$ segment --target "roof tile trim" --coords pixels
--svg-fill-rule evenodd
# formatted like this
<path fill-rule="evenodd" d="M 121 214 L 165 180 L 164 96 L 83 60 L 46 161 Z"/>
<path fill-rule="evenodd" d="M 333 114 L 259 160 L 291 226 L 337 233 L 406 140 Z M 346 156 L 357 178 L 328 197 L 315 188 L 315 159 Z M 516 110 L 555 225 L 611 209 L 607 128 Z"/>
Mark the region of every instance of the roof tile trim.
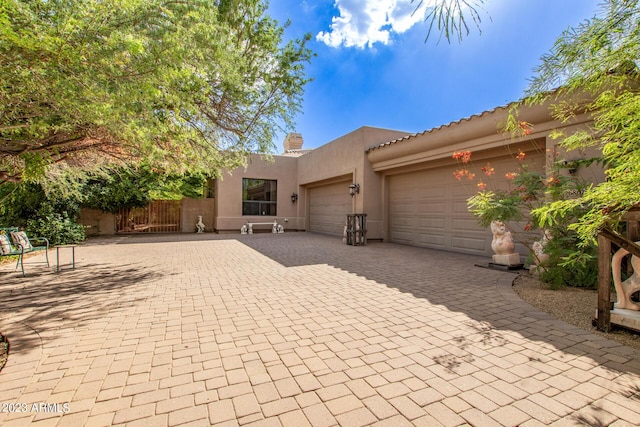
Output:
<path fill-rule="evenodd" d="M 490 110 L 485 111 L 481 113 L 472 115 L 440 126 L 417 133 L 414 133 L 406 136 L 372 146 L 366 149 L 365 153 L 378 149 L 381 149 L 400 142 L 405 141 L 446 128 L 460 124 L 463 122 L 472 120 L 487 115 L 495 113 L 499 110 L 503 110 L 509 108 L 513 105 L 519 103 L 519 101 L 505 105 L 496 107 Z"/>

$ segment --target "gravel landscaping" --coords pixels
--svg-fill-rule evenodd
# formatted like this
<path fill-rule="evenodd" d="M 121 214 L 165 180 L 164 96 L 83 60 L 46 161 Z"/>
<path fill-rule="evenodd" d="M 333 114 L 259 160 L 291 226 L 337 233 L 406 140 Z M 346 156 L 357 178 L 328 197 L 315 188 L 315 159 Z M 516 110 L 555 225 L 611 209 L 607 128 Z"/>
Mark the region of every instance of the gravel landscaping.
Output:
<path fill-rule="evenodd" d="M 598 331 L 592 324 L 597 308 L 597 291 L 585 289 L 568 287 L 557 290 L 551 289 L 537 278 L 527 274 L 521 274 L 514 282 L 513 289 L 523 300 L 545 312 L 550 314 L 557 318 L 573 325 L 619 342 L 630 347 L 640 349 L 640 333 L 614 326 L 609 334 Z M 615 301 L 615 293 L 610 300 Z"/>

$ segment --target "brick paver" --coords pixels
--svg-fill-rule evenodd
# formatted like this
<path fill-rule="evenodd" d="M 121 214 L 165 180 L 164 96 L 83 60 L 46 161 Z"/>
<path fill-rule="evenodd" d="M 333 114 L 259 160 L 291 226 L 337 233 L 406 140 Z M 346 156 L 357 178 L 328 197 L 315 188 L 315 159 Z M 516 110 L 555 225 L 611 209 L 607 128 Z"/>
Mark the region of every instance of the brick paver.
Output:
<path fill-rule="evenodd" d="M 306 233 L 249 236 L 204 234 L 115 237 L 88 241 L 76 250 L 76 269 L 56 273 L 38 264 L 25 266 L 29 276 L 25 280 L 9 266 L 0 267 L 0 329 L 12 343 L 9 361 L 0 375 L 0 425 L 168 425 L 331 426 L 400 425 L 632 425 L 639 425 L 640 352 L 560 322 L 522 302 L 509 287 L 515 275 L 475 266 L 488 263 L 484 258 L 376 242 L 362 248 L 343 245 L 340 239 Z"/>

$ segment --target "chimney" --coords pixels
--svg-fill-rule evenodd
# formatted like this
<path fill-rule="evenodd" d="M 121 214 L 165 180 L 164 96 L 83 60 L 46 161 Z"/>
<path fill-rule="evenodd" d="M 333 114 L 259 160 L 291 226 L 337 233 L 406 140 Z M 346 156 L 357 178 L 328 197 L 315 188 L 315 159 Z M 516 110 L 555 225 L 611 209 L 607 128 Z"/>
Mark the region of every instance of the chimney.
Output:
<path fill-rule="evenodd" d="M 287 152 L 291 150 L 300 150 L 303 145 L 303 139 L 301 134 L 297 133 L 289 133 L 285 138 L 283 145 L 284 147 L 284 151 Z"/>

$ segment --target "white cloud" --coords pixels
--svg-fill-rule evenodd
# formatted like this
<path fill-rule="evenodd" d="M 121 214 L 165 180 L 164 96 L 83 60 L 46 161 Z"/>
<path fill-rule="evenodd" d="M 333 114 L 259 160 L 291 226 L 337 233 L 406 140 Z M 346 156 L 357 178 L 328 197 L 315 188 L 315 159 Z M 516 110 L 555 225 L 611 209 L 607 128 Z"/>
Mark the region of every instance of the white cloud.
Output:
<path fill-rule="evenodd" d="M 416 24 L 424 20 L 425 10 L 424 4 L 430 1 L 423 2 L 423 6 L 416 12 L 418 1 L 404 0 L 335 0 L 335 6 L 339 12 L 339 16 L 333 16 L 329 31 L 319 33 L 316 38 L 331 47 L 337 47 L 341 46 L 362 48 L 371 47 L 376 43 L 388 44 L 392 33 L 400 34 L 407 31 Z"/>

